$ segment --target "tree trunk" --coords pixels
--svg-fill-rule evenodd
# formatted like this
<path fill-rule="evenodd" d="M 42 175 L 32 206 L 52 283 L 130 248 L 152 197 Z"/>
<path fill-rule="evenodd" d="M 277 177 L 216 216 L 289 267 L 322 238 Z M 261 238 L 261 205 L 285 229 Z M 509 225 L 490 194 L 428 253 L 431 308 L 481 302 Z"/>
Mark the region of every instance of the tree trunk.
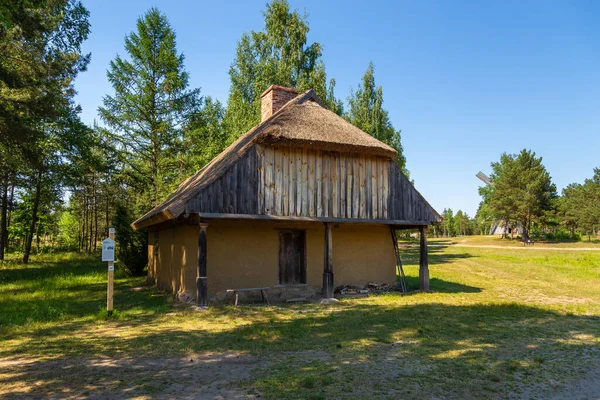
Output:
<path fill-rule="evenodd" d="M 84 186 L 83 191 L 83 202 L 84 206 L 83 223 L 84 228 L 83 231 L 83 251 L 86 252 L 88 251 L 88 241 L 87 237 L 88 231 L 87 233 L 88 228 L 87 224 L 88 210 L 88 208 L 87 187 Z"/>
<path fill-rule="evenodd" d="M 2 204 L 0 226 L 0 260 L 4 260 L 4 256 L 8 233 L 7 228 L 8 202 L 8 173 L 6 173 L 4 177 L 2 188 Z"/>
<path fill-rule="evenodd" d="M 526 218 L 522 223 L 522 238 L 524 242 L 527 242 L 529 238 L 529 232 L 528 222 Z"/>
<path fill-rule="evenodd" d="M 92 252 L 93 232 L 93 210 L 94 206 L 93 201 L 93 196 L 90 196 L 89 208 L 88 212 L 89 226 L 89 236 L 88 249 L 88 253 Z M 92 183 L 92 195 L 93 193 L 93 181 Z"/>
<path fill-rule="evenodd" d="M 15 185 L 16 173 L 13 171 L 11 175 L 11 188 L 10 197 L 8 203 L 8 207 L 7 224 L 6 231 L 7 231 L 4 243 L 5 247 L 4 249 L 5 253 L 8 252 L 9 246 L 9 240 L 8 229 L 10 228 L 11 224 L 11 215 L 13 206 Z"/>
<path fill-rule="evenodd" d="M 105 235 L 108 236 L 109 222 L 109 203 L 108 194 L 106 190 L 105 189 L 104 194 L 106 202 L 105 215 Z"/>
<path fill-rule="evenodd" d="M 39 254 L 40 252 L 40 237 L 39 228 L 39 224 L 37 224 L 36 227 L 36 231 L 35 235 L 36 239 L 36 254 Z"/>
<path fill-rule="evenodd" d="M 32 212 L 32 217 L 30 227 L 27 238 L 23 259 L 23 263 L 27 264 L 29 260 L 33 238 L 34 233 L 36 229 L 37 218 L 37 214 L 41 195 L 42 175 L 42 167 L 39 167 L 36 185 L 36 189 L 33 207 Z"/>
<path fill-rule="evenodd" d="M 79 250 L 81 253 L 84 249 L 84 245 L 85 225 L 84 221 L 85 209 L 85 203 L 83 197 L 81 201 L 81 205 L 80 228 Z"/>
<path fill-rule="evenodd" d="M 97 182 L 94 175 L 93 180 L 93 187 L 94 209 L 94 237 L 93 250 L 96 251 L 98 238 L 98 209 L 97 202 L 98 204 L 97 197 L 97 187 L 96 189 Z"/>

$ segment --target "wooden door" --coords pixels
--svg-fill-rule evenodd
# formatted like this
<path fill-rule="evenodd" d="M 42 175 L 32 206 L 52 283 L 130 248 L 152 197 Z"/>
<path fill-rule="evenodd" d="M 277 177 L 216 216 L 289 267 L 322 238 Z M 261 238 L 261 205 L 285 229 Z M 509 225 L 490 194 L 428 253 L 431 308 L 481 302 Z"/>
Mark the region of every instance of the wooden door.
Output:
<path fill-rule="evenodd" d="M 305 239 L 305 230 L 288 230 L 280 232 L 279 237 L 280 241 L 279 248 L 279 284 L 306 284 Z"/>

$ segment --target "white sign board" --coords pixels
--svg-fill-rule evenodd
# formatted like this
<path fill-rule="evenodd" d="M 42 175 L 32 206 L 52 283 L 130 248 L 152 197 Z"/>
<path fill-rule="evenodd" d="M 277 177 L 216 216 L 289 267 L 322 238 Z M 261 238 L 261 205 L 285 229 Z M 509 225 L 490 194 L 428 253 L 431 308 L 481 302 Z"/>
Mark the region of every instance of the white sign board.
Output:
<path fill-rule="evenodd" d="M 115 243 L 113 239 L 107 238 L 102 243 L 102 261 L 114 262 L 114 259 Z"/>

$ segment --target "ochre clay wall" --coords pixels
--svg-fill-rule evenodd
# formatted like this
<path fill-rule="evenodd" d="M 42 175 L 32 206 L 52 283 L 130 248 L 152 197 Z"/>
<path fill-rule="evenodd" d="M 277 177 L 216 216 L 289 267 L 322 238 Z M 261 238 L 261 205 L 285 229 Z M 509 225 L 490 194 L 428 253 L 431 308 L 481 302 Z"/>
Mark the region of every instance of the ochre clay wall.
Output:
<path fill-rule="evenodd" d="M 181 225 L 178 225 L 158 230 L 158 250 L 155 255 L 156 238 L 154 230 L 149 231 L 149 256 L 148 273 L 150 277 L 154 279 L 159 287 L 170 292 L 175 293 L 184 292 L 189 285 L 186 281 L 186 270 L 194 266 L 197 258 L 197 240 L 199 227 L 195 226 Z M 193 285 L 195 285 L 195 276 Z"/>
<path fill-rule="evenodd" d="M 209 295 L 213 297 L 218 293 L 230 288 L 271 287 L 278 285 L 279 251 L 279 229 L 306 229 L 307 285 L 317 288 L 321 288 L 324 256 L 324 225 L 320 223 L 288 223 L 261 221 L 235 221 L 211 220 L 207 229 L 207 262 Z M 370 282 L 395 282 L 395 256 L 388 226 L 345 224 L 335 224 L 332 230 L 335 287 L 346 284 L 362 286 Z M 157 261 L 153 257 L 154 233 L 149 232 L 149 275 L 155 279 L 160 287 L 173 293 L 184 292 L 195 297 L 195 284 L 197 264 L 197 240 L 199 228 L 195 226 L 180 225 L 159 230 L 159 248 Z"/>

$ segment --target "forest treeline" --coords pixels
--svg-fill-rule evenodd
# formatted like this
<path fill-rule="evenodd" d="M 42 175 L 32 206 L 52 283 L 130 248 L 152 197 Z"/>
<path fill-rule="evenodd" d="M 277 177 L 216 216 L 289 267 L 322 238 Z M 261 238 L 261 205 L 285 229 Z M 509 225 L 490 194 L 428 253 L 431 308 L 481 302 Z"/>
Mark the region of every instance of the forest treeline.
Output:
<path fill-rule="evenodd" d="M 114 90 L 105 94 L 98 110 L 99 123 L 87 127 L 80 119 L 80 108 L 75 101 L 75 83 L 77 75 L 84 73 L 93 55 L 82 53 L 82 45 L 90 32 L 89 13 L 81 2 L 72 0 L 17 0 L 0 4 L 0 139 L 0 261 L 7 251 L 23 252 L 23 261 L 27 262 L 31 251 L 45 251 L 48 247 L 92 252 L 97 249 L 109 226 L 116 226 L 120 263 L 134 274 L 142 271 L 146 263 L 147 231 L 132 231 L 130 223 L 160 202 L 186 178 L 201 168 L 242 134 L 260 122 L 260 95 L 271 83 L 295 88 L 302 92 L 312 87 L 329 108 L 363 130 L 398 150 L 397 161 L 407 174 L 400 131 L 394 127 L 384 106 L 383 88 L 376 84 L 374 64 L 370 63 L 364 75 L 345 102 L 335 96 L 335 79 L 328 77 L 322 56 L 323 47 L 319 42 L 308 43 L 309 24 L 306 17 L 291 9 L 286 0 L 273 0 L 263 9 L 264 26 L 262 30 L 243 33 L 238 42 L 229 71 L 230 81 L 229 96 L 225 104 L 189 85 L 190 72 L 185 69 L 185 55 L 178 51 L 175 30 L 165 15 L 155 8 L 147 10 L 124 40 L 124 56 L 115 56 L 108 67 L 107 77 Z"/>
<path fill-rule="evenodd" d="M 490 183 L 479 188 L 479 192 L 482 197 L 476 216 L 472 218 L 460 210 L 455 215 L 451 209 L 444 209 L 441 223 L 431 229 L 432 236 L 454 236 L 478 234 L 490 234 L 495 227 L 502 227 L 505 236 L 510 230 L 511 236 L 518 236 L 524 240 L 533 238 L 566 240 L 579 240 L 583 236 L 590 240 L 600 234 L 600 168 L 595 168 L 591 177 L 581 183 L 571 183 L 559 195 L 549 173 L 543 163 L 543 159 L 530 150 L 524 149 L 518 154 L 502 154 L 499 161 L 491 163 L 492 173 L 489 178 Z"/>

